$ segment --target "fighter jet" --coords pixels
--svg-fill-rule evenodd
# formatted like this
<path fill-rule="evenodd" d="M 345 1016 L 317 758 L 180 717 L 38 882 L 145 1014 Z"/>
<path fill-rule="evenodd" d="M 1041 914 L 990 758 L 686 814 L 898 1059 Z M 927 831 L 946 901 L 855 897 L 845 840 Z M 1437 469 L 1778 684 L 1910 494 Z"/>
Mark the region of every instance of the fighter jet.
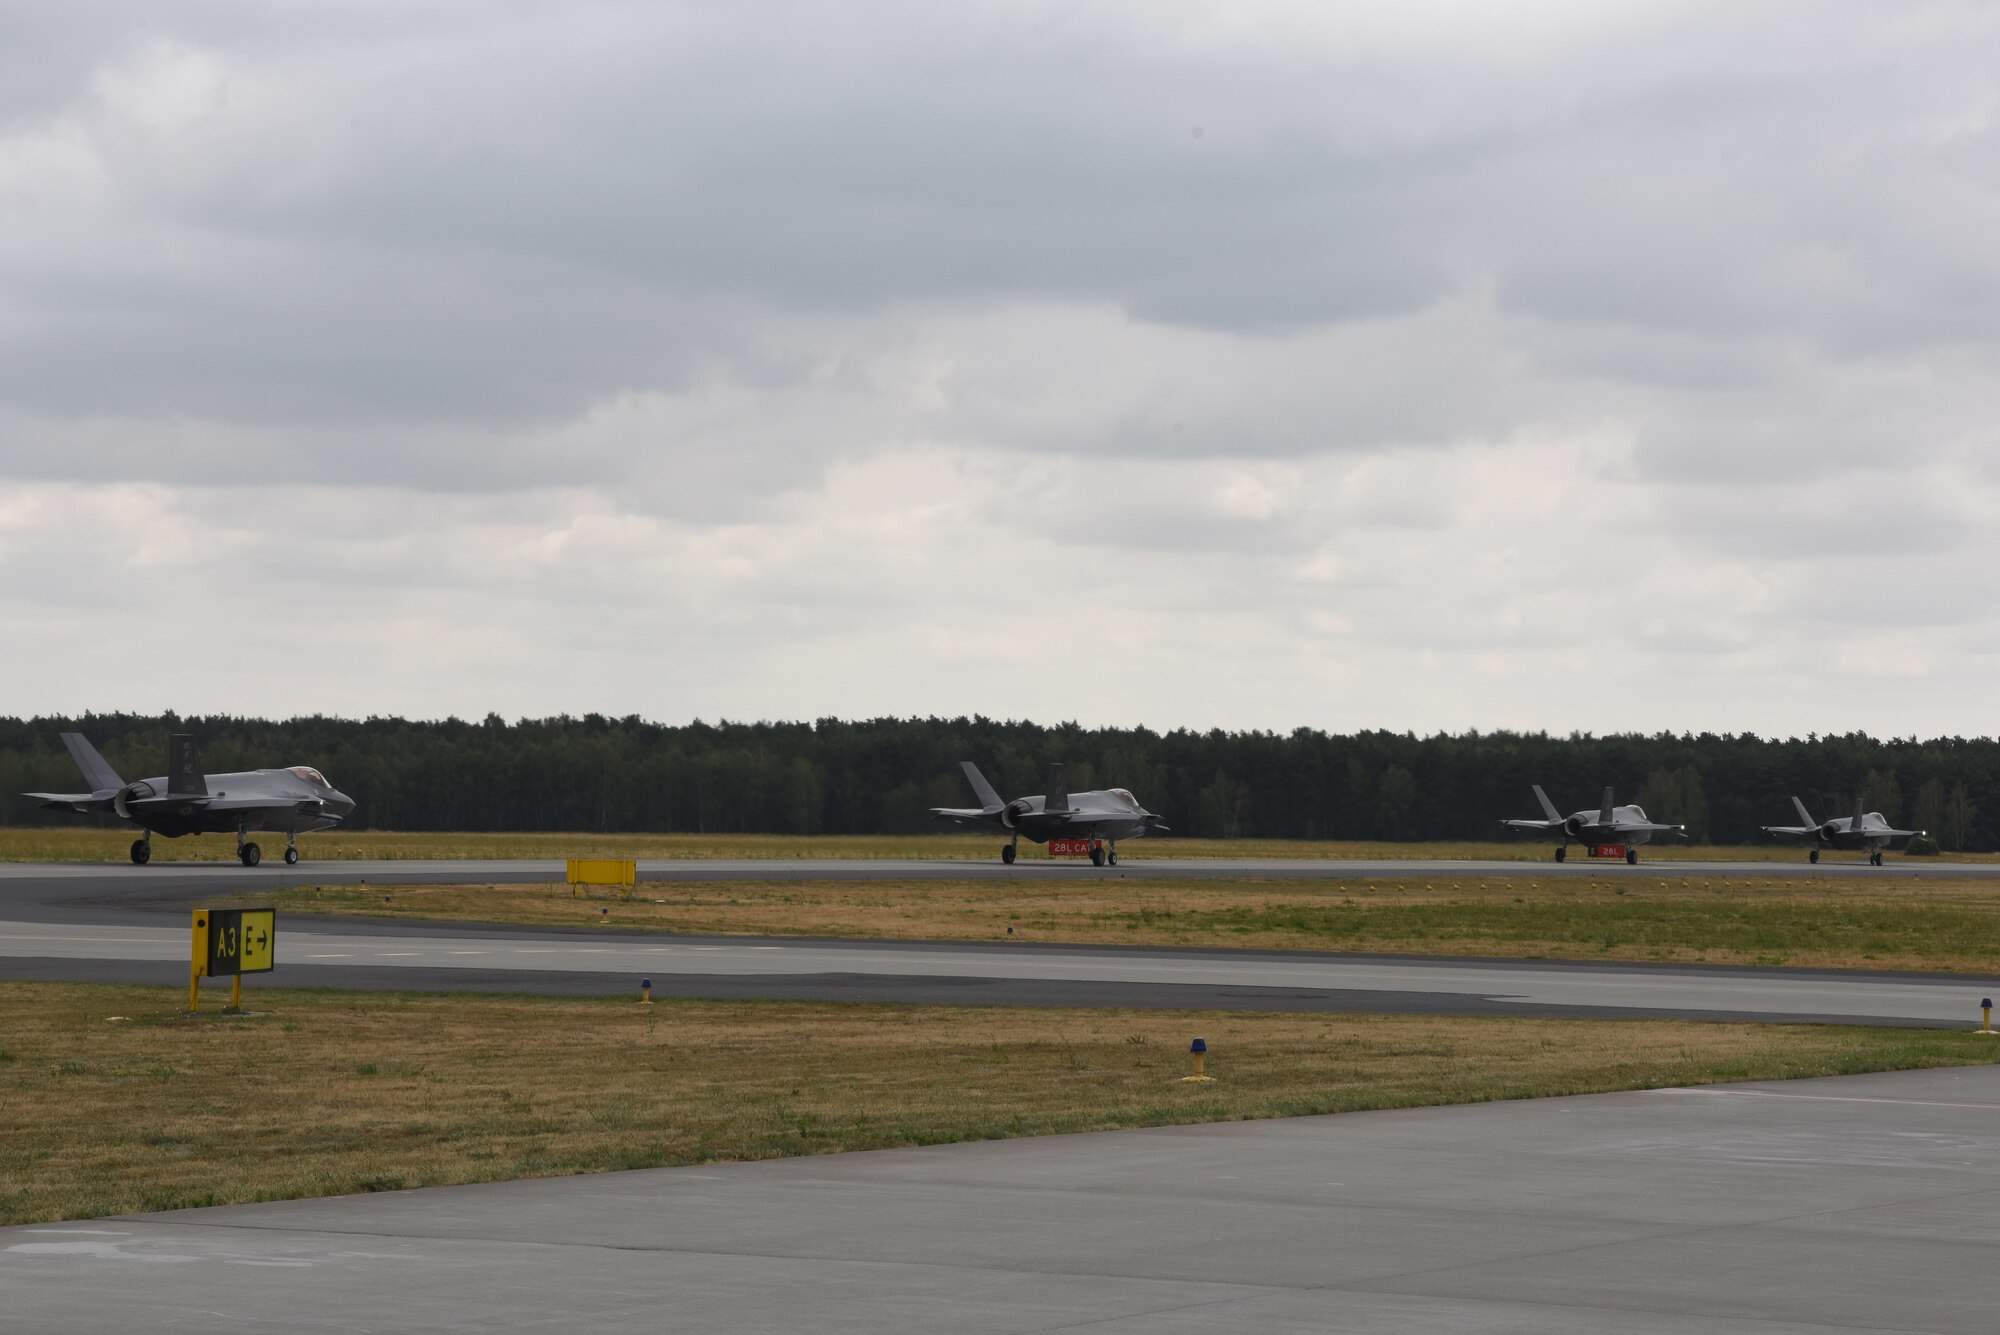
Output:
<path fill-rule="evenodd" d="M 145 831 L 129 848 L 132 862 L 143 865 L 150 861 L 153 834 L 174 838 L 207 832 L 236 832 L 238 857 L 246 868 L 259 865 L 262 850 L 245 836 L 251 831 L 283 832 L 287 837 L 284 859 L 288 865 L 298 862 L 297 834 L 336 826 L 355 809 L 355 801 L 332 787 L 318 770 L 308 766 L 207 775 L 200 772 L 194 739 L 185 733 L 169 737 L 168 775 L 126 783 L 80 733 L 60 734 L 91 792 L 69 794 L 27 793 L 48 809 L 76 812 L 111 812 Z"/>
<path fill-rule="evenodd" d="M 1613 788 L 1604 788 L 1600 809 L 1594 812 L 1585 810 L 1563 818 L 1539 785 L 1531 785 L 1535 796 L 1547 819 L 1508 819 L 1502 824 L 1515 829 L 1540 831 L 1547 835 L 1560 836 L 1563 842 L 1554 852 L 1554 861 L 1565 862 L 1568 845 L 1573 840 L 1587 844 L 1593 857 L 1621 852 L 1628 864 L 1637 865 L 1637 847 L 1650 841 L 1654 833 L 1685 833 L 1685 826 L 1652 822 L 1638 805 L 1614 806 Z"/>
<path fill-rule="evenodd" d="M 1817 864 L 1822 848 L 1841 850 L 1868 850 L 1870 865 L 1879 866 L 1883 864 L 1883 849 L 1894 840 L 1911 838 L 1926 831 L 1892 829 L 1880 812 L 1864 812 L 1862 798 L 1857 795 L 1853 817 L 1831 819 L 1823 823 L 1815 822 L 1799 798 L 1795 795 L 1791 799 L 1803 825 L 1760 827 L 1768 834 L 1791 837 L 1812 837 L 1815 842 L 1809 853 L 1809 862 Z"/>
<path fill-rule="evenodd" d="M 960 766 L 982 806 L 978 808 L 932 808 L 932 817 L 968 827 L 1000 828 L 1010 832 L 1010 841 L 1001 848 L 1001 862 L 1011 864 L 1016 861 L 1018 841 L 1024 835 L 1038 844 L 1057 839 L 1089 840 L 1092 865 L 1117 865 L 1117 840 L 1169 829 L 1160 817 L 1143 809 L 1130 792 L 1121 788 L 1068 794 L 1062 764 L 1051 764 L 1046 794 L 1004 802 L 972 761 L 963 761 Z"/>

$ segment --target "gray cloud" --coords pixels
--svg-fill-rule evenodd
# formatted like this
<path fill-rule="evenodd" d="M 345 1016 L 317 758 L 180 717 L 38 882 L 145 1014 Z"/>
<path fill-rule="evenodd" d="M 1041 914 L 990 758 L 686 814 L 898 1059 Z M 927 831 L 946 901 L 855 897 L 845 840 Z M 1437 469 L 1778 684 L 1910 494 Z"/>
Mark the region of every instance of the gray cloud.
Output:
<path fill-rule="evenodd" d="M 1989 730 L 1995 540 L 2000 148 L 1987 61 L 2000 20 L 1983 5 L 1279 6 L 1244 16 L 1199 6 L 534 5 L 466 2 L 415 6 L 86 6 L 17 15 L 0 50 L 0 653 L 20 706 L 788 714 L 962 711 L 1269 725 L 1807 728 L 1831 701 L 1878 731 Z M 249 607 L 275 632 L 217 682 L 209 637 Z M 127 634 L 162 651 L 142 685 L 106 651 Z M 1112 672 L 1077 674 L 1074 627 Z M 551 646 L 600 643 L 586 663 Z"/>

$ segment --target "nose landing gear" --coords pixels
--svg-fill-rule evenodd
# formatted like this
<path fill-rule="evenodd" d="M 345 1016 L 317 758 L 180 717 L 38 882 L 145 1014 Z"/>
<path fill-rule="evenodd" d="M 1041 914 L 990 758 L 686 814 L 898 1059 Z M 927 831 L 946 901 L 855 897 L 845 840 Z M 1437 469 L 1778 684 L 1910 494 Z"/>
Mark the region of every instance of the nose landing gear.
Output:
<path fill-rule="evenodd" d="M 130 857 L 132 862 L 137 865 L 146 865 L 151 859 L 151 833 L 149 829 L 141 838 L 134 840 L 130 847 Z"/>

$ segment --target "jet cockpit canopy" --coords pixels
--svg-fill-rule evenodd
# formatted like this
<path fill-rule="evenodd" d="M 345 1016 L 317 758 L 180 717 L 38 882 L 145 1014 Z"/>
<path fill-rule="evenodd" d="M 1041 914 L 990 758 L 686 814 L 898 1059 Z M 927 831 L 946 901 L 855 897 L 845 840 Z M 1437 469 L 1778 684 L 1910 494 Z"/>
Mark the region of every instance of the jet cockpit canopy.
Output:
<path fill-rule="evenodd" d="M 1140 806 L 1130 791 L 1122 788 L 1113 788 L 1106 791 L 1118 798 L 1135 810 L 1141 810 Z"/>
<path fill-rule="evenodd" d="M 331 785 L 317 769 L 309 766 L 294 766 L 287 771 L 296 777 L 317 788 L 324 789 L 330 789 Z"/>

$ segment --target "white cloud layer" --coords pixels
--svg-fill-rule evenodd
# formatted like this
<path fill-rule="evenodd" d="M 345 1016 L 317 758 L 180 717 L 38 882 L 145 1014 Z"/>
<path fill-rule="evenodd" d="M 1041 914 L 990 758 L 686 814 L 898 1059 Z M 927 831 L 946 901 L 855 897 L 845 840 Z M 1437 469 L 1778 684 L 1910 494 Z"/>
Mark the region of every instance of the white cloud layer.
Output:
<path fill-rule="evenodd" d="M 1999 731 L 2000 584 L 2000 100 L 1987 65 L 2000 14 L 1981 4 L 1366 5 L 538 5 L 49 6 L 0 43 L 0 671 L 7 712 L 113 709 L 773 717 L 966 712 L 1168 726 Z"/>

